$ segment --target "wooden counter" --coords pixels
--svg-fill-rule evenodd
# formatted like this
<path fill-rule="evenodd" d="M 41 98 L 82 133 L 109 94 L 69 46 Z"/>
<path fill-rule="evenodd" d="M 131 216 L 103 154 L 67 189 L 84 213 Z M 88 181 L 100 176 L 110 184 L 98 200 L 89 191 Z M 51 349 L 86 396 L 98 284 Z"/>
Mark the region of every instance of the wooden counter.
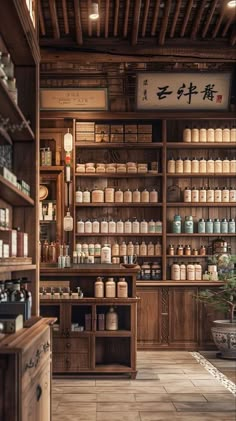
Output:
<path fill-rule="evenodd" d="M 51 417 L 51 332 L 50 325 L 56 320 L 51 318 L 36 318 L 26 322 L 24 328 L 13 334 L 0 335 L 0 419 L 10 421 L 34 421 L 37 413 L 37 421 L 50 421 Z"/>

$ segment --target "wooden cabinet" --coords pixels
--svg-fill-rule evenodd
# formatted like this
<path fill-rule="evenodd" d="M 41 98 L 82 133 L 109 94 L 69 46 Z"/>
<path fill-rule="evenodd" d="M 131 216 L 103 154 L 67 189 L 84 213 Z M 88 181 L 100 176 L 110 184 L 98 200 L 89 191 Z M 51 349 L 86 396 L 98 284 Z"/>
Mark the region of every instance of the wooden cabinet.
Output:
<path fill-rule="evenodd" d="M 37 315 L 39 310 L 38 303 L 38 211 L 37 207 L 38 195 L 38 184 L 37 165 L 39 156 L 38 149 L 39 145 L 38 140 L 39 122 L 38 118 L 39 66 L 39 49 L 35 31 L 25 1 L 12 0 L 7 2 L 1 14 L 0 37 L 0 52 L 9 53 L 14 66 L 14 73 L 18 94 L 18 101 L 14 100 L 2 78 L 0 80 L 0 114 L 2 122 L 7 121 L 1 128 L 0 145 L 1 166 L 8 168 L 16 177 L 7 180 L 1 171 L 0 178 L 0 207 L 6 209 L 9 214 L 9 223 L 8 230 L 17 227 L 28 236 L 29 259 L 24 259 L 23 257 L 0 259 L 0 279 L 5 279 L 28 276 L 31 282 L 30 286 L 33 296 L 32 314 Z M 30 185 L 30 195 L 24 190 L 25 186 L 22 181 Z M 0 240 L 4 232 L 0 230 Z"/>
<path fill-rule="evenodd" d="M 161 335 L 162 311 L 162 297 L 161 288 L 152 287 L 148 288 L 144 287 L 139 287 L 137 291 L 137 295 L 140 299 L 138 303 L 138 344 L 141 349 L 150 349 L 153 347 L 160 346 L 162 339 Z"/>
<path fill-rule="evenodd" d="M 30 327 L 22 329 L 15 334 L 5 335 L 0 339 L 0 420 L 8 419 L 10 421 L 50 421 L 51 417 L 51 331 L 50 324 L 54 319 L 42 319 L 34 322 Z"/>
<path fill-rule="evenodd" d="M 78 285 L 84 293 L 84 298 L 45 298 L 41 296 L 40 305 L 41 315 L 45 317 L 56 317 L 59 324 L 54 326 L 53 335 L 54 339 L 53 348 L 53 370 L 54 374 L 65 373 L 125 373 L 135 377 L 136 373 L 137 312 L 136 283 L 136 270 L 124 269 L 117 265 L 96 265 L 92 266 L 79 265 L 75 268 L 58 270 L 49 268 L 41 271 L 41 280 L 46 288 L 46 283 L 54 287 L 55 292 L 59 281 L 65 277 L 70 280 L 70 289 L 74 291 Z M 117 280 L 124 276 L 128 284 L 128 298 L 94 298 L 94 284 L 98 275 L 104 277 L 104 282 L 109 277 L 113 277 Z M 106 315 L 111 307 L 114 307 L 118 317 L 118 330 L 107 330 L 105 322 Z"/>

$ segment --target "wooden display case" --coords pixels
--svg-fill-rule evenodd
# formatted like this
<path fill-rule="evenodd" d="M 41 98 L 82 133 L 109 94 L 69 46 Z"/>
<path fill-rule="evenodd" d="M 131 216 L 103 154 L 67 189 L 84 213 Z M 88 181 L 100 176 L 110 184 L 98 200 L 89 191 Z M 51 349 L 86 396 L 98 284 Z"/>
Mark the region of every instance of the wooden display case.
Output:
<path fill-rule="evenodd" d="M 57 317 L 59 326 L 53 333 L 53 374 L 66 373 L 111 373 L 115 374 L 124 373 L 134 378 L 136 374 L 137 309 L 136 286 L 136 270 L 125 269 L 117 265 L 79 265 L 77 267 L 59 270 L 53 268 L 41 269 L 41 279 L 44 285 L 48 284 L 56 288 L 61 279 L 69 279 L 70 287 L 74 292 L 79 285 L 84 294 L 83 298 L 52 299 L 41 296 L 40 303 L 41 315 L 45 317 Z M 128 298 L 94 298 L 94 286 L 97 276 L 101 276 L 106 279 L 111 276 L 118 280 L 119 277 L 124 277 L 128 283 Z M 113 305 L 118 315 L 118 330 L 113 331 L 102 329 L 99 323 L 99 315 L 105 315 Z M 77 323 L 84 328 L 81 332 L 73 330 L 73 323 Z"/>

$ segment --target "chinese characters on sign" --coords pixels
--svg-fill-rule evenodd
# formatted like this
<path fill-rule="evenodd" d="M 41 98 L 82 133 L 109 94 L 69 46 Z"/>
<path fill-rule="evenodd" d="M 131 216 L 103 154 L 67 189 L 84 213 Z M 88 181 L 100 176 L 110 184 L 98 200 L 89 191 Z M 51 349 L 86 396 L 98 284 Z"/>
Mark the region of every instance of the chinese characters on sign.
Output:
<path fill-rule="evenodd" d="M 41 109 L 48 110 L 52 109 L 57 110 L 90 110 L 108 110 L 108 92 L 106 88 L 90 88 L 58 89 L 49 89 L 45 88 L 40 90 L 40 101 Z"/>
<path fill-rule="evenodd" d="M 229 101 L 230 73 L 209 73 L 201 74 L 195 73 L 177 74 L 139 73 L 137 76 L 137 109 L 193 109 L 209 109 L 220 110 L 228 108 Z"/>

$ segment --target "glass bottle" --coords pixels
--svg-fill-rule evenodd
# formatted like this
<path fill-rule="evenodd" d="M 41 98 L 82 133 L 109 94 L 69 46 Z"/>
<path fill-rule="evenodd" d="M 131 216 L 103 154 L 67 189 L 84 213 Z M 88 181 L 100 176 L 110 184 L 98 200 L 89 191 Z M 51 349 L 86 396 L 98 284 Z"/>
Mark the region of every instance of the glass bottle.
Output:
<path fill-rule="evenodd" d="M 124 277 L 120 277 L 118 282 L 117 285 L 117 297 L 120 298 L 127 298 L 128 296 L 128 284 L 125 278 Z"/>
<path fill-rule="evenodd" d="M 109 311 L 106 314 L 106 330 L 118 330 L 118 315 L 115 311 L 113 307 L 110 307 Z"/>
<path fill-rule="evenodd" d="M 199 141 L 199 129 L 197 127 L 193 127 L 192 129 L 191 138 L 192 143 L 198 143 Z"/>

